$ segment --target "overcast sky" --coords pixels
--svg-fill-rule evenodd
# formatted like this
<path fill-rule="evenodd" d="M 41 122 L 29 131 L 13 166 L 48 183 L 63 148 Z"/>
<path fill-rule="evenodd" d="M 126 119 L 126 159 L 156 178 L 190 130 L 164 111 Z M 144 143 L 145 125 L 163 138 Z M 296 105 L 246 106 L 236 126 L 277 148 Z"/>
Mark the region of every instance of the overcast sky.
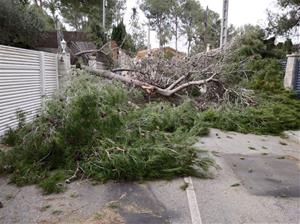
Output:
<path fill-rule="evenodd" d="M 229 24 L 232 24 L 236 26 L 241 26 L 245 24 L 255 24 L 264 25 L 267 17 L 266 14 L 266 9 L 274 9 L 276 4 L 276 0 L 229 0 Z M 222 9 L 223 0 L 198 0 L 204 9 L 207 5 L 211 9 L 217 12 L 221 15 Z M 137 6 L 137 0 L 127 0 L 127 9 L 125 15 L 125 23 L 129 21 L 130 16 L 133 7 Z M 158 47 L 158 43 L 155 32 L 151 32 L 151 47 Z M 184 39 L 179 42 L 179 47 L 181 51 L 186 51 L 185 41 Z M 138 12 L 141 18 L 141 21 L 145 22 L 145 18 L 142 12 Z M 174 41 L 171 41 L 170 46 L 174 48 Z M 148 32 L 145 25 L 145 32 Z"/>

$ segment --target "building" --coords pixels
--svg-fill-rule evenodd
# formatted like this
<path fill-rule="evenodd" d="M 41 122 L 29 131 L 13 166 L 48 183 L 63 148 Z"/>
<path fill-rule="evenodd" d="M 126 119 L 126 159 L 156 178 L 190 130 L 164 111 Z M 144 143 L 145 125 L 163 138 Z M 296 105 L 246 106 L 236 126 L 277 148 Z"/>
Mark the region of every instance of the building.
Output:
<path fill-rule="evenodd" d="M 185 53 L 177 51 L 173 48 L 169 47 L 165 47 L 161 49 L 163 50 L 163 52 L 165 56 L 165 57 L 170 58 L 175 57 L 173 56 L 180 57 L 185 57 L 186 55 Z M 162 50 L 159 48 L 155 48 L 148 50 L 149 49 L 139 51 L 138 50 L 136 58 L 139 59 L 144 59 L 149 54 L 153 55 L 157 54 Z"/>

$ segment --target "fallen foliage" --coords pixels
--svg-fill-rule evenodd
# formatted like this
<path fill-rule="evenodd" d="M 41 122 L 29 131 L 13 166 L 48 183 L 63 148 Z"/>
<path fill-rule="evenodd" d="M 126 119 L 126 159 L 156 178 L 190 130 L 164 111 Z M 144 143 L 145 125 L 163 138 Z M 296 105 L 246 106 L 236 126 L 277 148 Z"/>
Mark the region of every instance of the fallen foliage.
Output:
<path fill-rule="evenodd" d="M 130 68 L 118 68 L 111 71 L 102 71 L 86 67 L 85 70 L 98 76 L 114 80 L 118 80 L 128 85 L 132 85 L 145 91 L 149 96 L 174 97 L 185 95 L 197 94 L 202 96 L 199 105 L 205 106 L 209 103 L 215 103 L 219 104 L 226 103 L 239 103 L 246 106 L 254 104 L 253 93 L 242 88 L 236 85 L 244 76 L 247 76 L 246 65 L 253 57 L 235 58 L 239 52 L 238 47 L 238 41 L 234 41 L 222 49 L 215 49 L 210 51 L 197 54 L 190 57 L 178 57 L 168 58 L 164 56 L 163 52 L 157 54 L 149 55 L 142 60 L 132 64 Z M 240 75 L 242 72 L 242 78 Z"/>
<path fill-rule="evenodd" d="M 65 188 L 57 183 L 65 180 L 75 174 L 75 179 L 82 177 L 87 177 L 101 181 L 114 180 L 145 180 L 161 178 L 168 179 L 178 176 L 189 175 L 203 177 L 208 177 L 208 170 L 214 163 L 211 157 L 207 156 L 202 157 L 196 148 L 191 146 L 195 143 L 196 137 L 207 133 L 208 129 L 197 122 L 197 110 L 189 101 L 177 107 L 167 103 L 150 103 L 141 107 L 128 100 L 129 93 L 119 84 L 110 84 L 96 78 L 86 75 L 82 75 L 73 81 L 73 84 L 47 104 L 46 110 L 35 119 L 32 123 L 24 124 L 15 131 L 11 130 L 3 140 L 7 143 L 13 144 L 14 148 L 6 153 L 0 154 L 0 173 L 11 173 L 11 181 L 17 185 L 32 184 L 37 184 L 44 189 L 46 193 L 59 192 Z"/>
<path fill-rule="evenodd" d="M 292 93 L 286 92 L 287 93 L 276 94 L 271 96 L 262 95 L 257 106 L 243 108 L 235 106 L 225 107 L 216 109 L 212 108 L 207 110 L 202 113 L 201 121 L 208 123 L 209 127 L 217 128 L 222 130 L 239 132 L 243 133 L 266 134 L 278 135 L 287 130 L 296 130 L 300 128 L 300 102 L 296 95 Z"/>
<path fill-rule="evenodd" d="M 0 152 L 0 173 L 10 173 L 11 181 L 19 185 L 30 184 L 37 184 L 44 189 L 46 193 L 61 192 L 65 186 L 57 183 L 64 181 L 68 183 L 76 179 L 87 177 L 100 181 L 115 180 L 121 181 L 136 180 L 145 180 L 161 178 L 168 179 L 179 176 L 189 175 L 203 177 L 208 177 L 208 168 L 215 165 L 210 156 L 201 154 L 193 145 L 197 137 L 208 133 L 208 128 L 214 127 L 224 130 L 260 134 L 279 134 L 285 130 L 300 129 L 300 103 L 295 94 L 284 90 L 282 83 L 283 73 L 277 60 L 264 44 L 262 37 L 257 37 L 255 29 L 251 35 L 236 42 L 224 49 L 198 54 L 192 57 L 168 59 L 150 57 L 129 69 L 117 69 L 110 71 L 87 70 L 106 79 L 118 80 L 122 83 L 104 80 L 89 74 L 81 74 L 73 80 L 72 85 L 47 103 L 46 109 L 31 123 L 26 124 L 22 113 L 19 114 L 20 124 L 17 130 L 10 130 L 3 139 L 4 143 L 14 145 L 13 149 L 6 152 Z M 161 96 L 155 101 L 150 101 L 155 94 Z M 172 97 L 181 98 L 170 104 Z M 143 92 L 131 87 L 139 87 Z"/>

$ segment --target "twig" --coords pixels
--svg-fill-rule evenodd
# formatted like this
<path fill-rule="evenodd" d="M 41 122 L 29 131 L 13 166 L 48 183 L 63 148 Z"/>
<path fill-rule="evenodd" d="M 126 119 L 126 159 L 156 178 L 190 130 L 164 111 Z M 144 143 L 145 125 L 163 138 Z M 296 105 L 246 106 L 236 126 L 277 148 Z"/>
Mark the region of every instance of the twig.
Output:
<path fill-rule="evenodd" d="M 68 184 L 70 184 L 73 180 L 77 179 L 80 174 L 84 173 L 84 171 L 80 166 L 78 160 L 77 162 L 77 167 L 73 175 L 69 178 L 64 181 Z"/>
<path fill-rule="evenodd" d="M 174 87 L 186 78 L 186 76 L 183 76 L 178 79 L 166 89 L 170 90 L 174 88 Z"/>
<path fill-rule="evenodd" d="M 37 164 L 42 162 L 48 158 L 51 154 L 51 150 L 49 153 L 37 162 Z"/>
<path fill-rule="evenodd" d="M 107 46 L 109 42 L 105 44 L 99 49 L 95 49 L 82 51 L 75 54 L 75 56 L 79 56 L 83 54 L 95 53 L 100 52 Z"/>
<path fill-rule="evenodd" d="M 147 74 L 143 72 L 135 69 L 128 69 L 123 68 L 119 68 L 111 70 L 111 71 L 115 73 L 116 72 L 121 72 L 125 71 L 130 72 L 135 72 L 139 73 L 143 75 L 145 75 Z"/>

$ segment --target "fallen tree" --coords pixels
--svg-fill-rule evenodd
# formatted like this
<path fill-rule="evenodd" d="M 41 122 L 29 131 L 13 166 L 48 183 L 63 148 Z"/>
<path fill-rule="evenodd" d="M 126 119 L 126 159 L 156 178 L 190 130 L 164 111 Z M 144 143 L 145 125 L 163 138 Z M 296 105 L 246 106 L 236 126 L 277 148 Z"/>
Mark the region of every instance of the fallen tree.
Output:
<path fill-rule="evenodd" d="M 84 72 L 79 76 L 73 76 L 70 85 L 60 90 L 59 94 L 47 102 L 44 110 L 30 123 L 21 123 L 18 129 L 9 131 L 3 139 L 3 143 L 13 146 L 12 150 L 5 152 L 0 151 L 0 174 L 10 174 L 11 181 L 20 186 L 28 184 L 38 184 L 47 193 L 63 191 L 68 183 L 80 178 L 88 178 L 103 182 L 110 180 L 123 181 L 162 179 L 168 179 L 183 176 L 212 177 L 208 169 L 216 164 L 209 153 L 202 154 L 193 146 L 196 141 L 196 137 L 206 135 L 208 130 L 202 123 L 198 121 L 197 110 L 190 101 L 176 107 L 168 102 L 153 102 L 139 107 L 131 96 L 132 92 L 118 84 L 105 82 L 98 78 Z"/>
<path fill-rule="evenodd" d="M 110 71 L 92 69 L 94 68 L 85 67 L 84 69 L 89 72 L 93 73 L 99 76 L 110 79 L 118 80 L 123 82 L 127 84 L 133 85 L 139 87 L 144 90 L 149 94 L 152 94 L 157 93 L 163 96 L 171 96 L 180 91 L 191 86 L 196 85 L 194 86 L 204 85 L 212 81 L 214 81 L 215 74 L 208 78 L 203 80 L 191 81 L 185 83 L 178 86 L 177 86 L 182 80 L 186 78 L 185 76 L 180 77 L 180 78 L 173 83 L 171 85 L 164 89 L 142 81 L 140 81 L 129 76 L 124 76 L 114 73 Z M 126 71 L 134 72 L 138 72 L 137 71 L 131 70 L 126 69 Z"/>
<path fill-rule="evenodd" d="M 234 103 L 238 102 L 246 106 L 255 104 L 255 100 L 252 97 L 252 92 L 234 85 L 241 79 L 236 75 L 242 73 L 246 78 L 248 71 L 244 69 L 244 64 L 252 58 L 231 63 L 236 53 L 235 51 L 237 42 L 233 42 L 225 48 L 221 49 L 216 49 L 209 52 L 205 52 L 188 57 L 167 59 L 163 54 L 151 55 L 142 60 L 132 64 L 131 68 L 118 68 L 110 71 L 98 70 L 84 66 L 85 70 L 95 75 L 114 80 L 118 80 L 128 85 L 132 85 L 141 89 L 151 96 L 156 95 L 165 97 L 169 97 L 181 95 L 187 95 L 192 91 L 196 90 L 201 97 L 201 106 L 209 102 L 213 102 L 217 103 L 228 102 Z"/>
<path fill-rule="evenodd" d="M 279 134 L 285 130 L 296 130 L 300 128 L 300 102 L 295 94 L 284 90 L 282 84 L 282 69 L 275 58 L 262 58 L 265 52 L 259 53 L 263 48 L 261 42 L 251 37 L 250 44 L 244 46 L 242 57 L 236 57 L 235 48 L 214 51 L 200 54 L 187 58 L 167 60 L 162 55 L 149 57 L 129 68 L 115 69 L 111 71 L 99 71 L 85 68 L 97 76 L 118 80 L 128 85 L 134 85 L 150 94 L 168 94 L 164 99 L 153 102 L 144 101 L 145 95 L 133 88 L 129 90 L 119 83 L 108 82 L 81 71 L 75 73 L 72 77 L 69 85 L 59 91 L 52 100 L 47 101 L 46 106 L 32 122 L 25 124 L 25 113 L 19 113 L 20 124 L 16 130 L 9 130 L 3 138 L 3 143 L 13 146 L 12 150 L 0 153 L 0 174 L 10 174 L 11 182 L 18 185 L 37 184 L 47 193 L 64 191 L 64 183 L 69 183 L 79 178 L 89 178 L 100 181 L 116 180 L 123 181 L 137 180 L 137 181 L 185 176 L 210 177 L 209 168 L 216 165 L 210 155 L 197 150 L 193 146 L 198 137 L 208 133 L 208 128 L 214 128 L 245 133 L 266 134 Z M 164 101 L 178 94 L 191 94 L 175 104 Z M 206 88 L 196 100 L 193 94 L 193 89 Z M 257 91 L 254 96 L 258 103 L 253 107 L 253 90 Z M 258 51 L 255 58 L 248 66 L 246 62 L 253 59 L 252 54 Z M 252 47 L 254 40 L 259 43 L 257 47 Z M 206 105 L 216 101 L 216 106 Z"/>

